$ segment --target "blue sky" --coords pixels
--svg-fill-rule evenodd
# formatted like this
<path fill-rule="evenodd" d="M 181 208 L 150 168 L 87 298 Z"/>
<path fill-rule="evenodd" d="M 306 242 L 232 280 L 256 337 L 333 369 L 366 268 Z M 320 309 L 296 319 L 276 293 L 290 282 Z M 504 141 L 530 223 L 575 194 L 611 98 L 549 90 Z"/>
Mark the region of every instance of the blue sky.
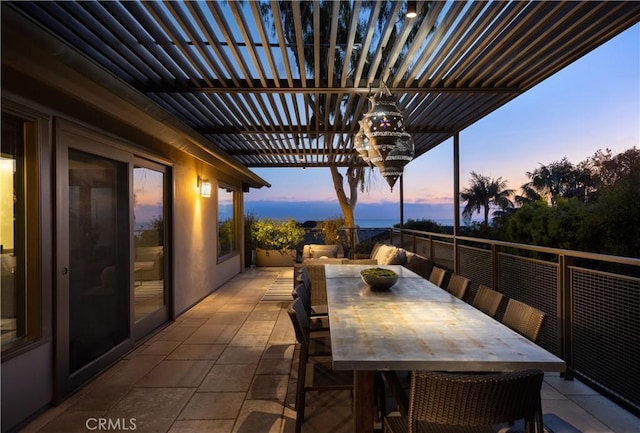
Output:
<path fill-rule="evenodd" d="M 577 164 L 601 149 L 610 148 L 615 154 L 640 145 L 640 25 L 636 25 L 570 65 L 566 68 L 469 127 L 460 133 L 460 184 L 463 189 L 468 183 L 470 171 L 475 171 L 494 178 L 501 177 L 507 180 L 510 188 L 517 189 L 527 181 L 526 172 L 564 157 Z M 245 194 L 246 209 L 261 217 L 284 218 L 290 216 L 298 220 L 327 218 L 341 214 L 328 168 L 288 168 L 282 169 L 269 168 L 253 170 L 273 186 Z M 407 164 L 404 171 L 404 199 L 406 207 L 405 218 L 453 218 L 452 139 Z M 369 191 L 359 194 L 356 219 L 397 218 L 399 198 L 398 187 L 392 193 L 385 181 L 378 177 L 377 173 L 369 179 Z"/>

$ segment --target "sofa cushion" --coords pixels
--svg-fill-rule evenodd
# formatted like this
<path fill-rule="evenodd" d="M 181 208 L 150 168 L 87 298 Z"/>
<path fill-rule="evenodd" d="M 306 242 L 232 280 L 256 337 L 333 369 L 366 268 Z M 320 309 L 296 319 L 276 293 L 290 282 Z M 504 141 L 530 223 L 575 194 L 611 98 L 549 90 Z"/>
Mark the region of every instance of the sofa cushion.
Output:
<path fill-rule="evenodd" d="M 375 258 L 379 265 L 403 265 L 406 261 L 406 257 L 405 250 L 391 245 L 381 245 L 376 252 Z"/>
<path fill-rule="evenodd" d="M 320 257 L 336 258 L 338 253 L 338 245 L 328 245 L 310 244 L 310 250 L 311 258 L 322 258 Z"/>
<path fill-rule="evenodd" d="M 376 256 L 379 248 L 385 244 L 378 242 L 374 244 L 374 245 L 369 256 L 370 259 L 376 259 Z"/>

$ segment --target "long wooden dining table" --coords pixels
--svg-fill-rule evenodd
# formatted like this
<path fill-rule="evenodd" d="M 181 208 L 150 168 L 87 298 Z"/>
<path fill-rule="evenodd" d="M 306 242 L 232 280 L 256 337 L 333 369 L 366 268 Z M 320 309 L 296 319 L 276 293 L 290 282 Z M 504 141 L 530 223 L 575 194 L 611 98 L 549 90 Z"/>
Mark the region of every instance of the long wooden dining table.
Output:
<path fill-rule="evenodd" d="M 459 372 L 492 372 L 515 371 L 534 368 L 549 372 L 563 372 L 566 366 L 564 361 L 477 309 L 399 264 L 379 267 L 394 270 L 399 276 L 398 282 L 387 291 L 371 291 L 361 279 L 360 272 L 373 266 L 365 265 L 326 264 L 325 268 L 328 311 L 334 370 L 354 370 L 354 413 L 355 433 L 372 432 L 374 427 L 374 376 L 376 371 L 400 371 L 423 370 Z"/>

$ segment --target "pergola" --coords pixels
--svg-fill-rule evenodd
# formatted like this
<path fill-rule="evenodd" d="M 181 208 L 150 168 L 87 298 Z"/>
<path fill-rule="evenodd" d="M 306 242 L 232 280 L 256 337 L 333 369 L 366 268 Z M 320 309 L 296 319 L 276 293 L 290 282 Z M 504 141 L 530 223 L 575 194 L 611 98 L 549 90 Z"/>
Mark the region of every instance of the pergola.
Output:
<path fill-rule="evenodd" d="M 282 2 L 278 1 L 148 2 L 27 2 L 19 1 L 9 5 L 95 64 L 161 106 L 186 125 L 205 148 L 246 167 L 343 167 L 361 163 L 352 143 L 360 120 L 369 107 L 367 98 L 385 84 L 396 97 L 414 141 L 416 158 L 423 154 L 640 21 L 640 2 L 583 1 L 547 2 L 534 1 L 444 2 Z M 408 4 L 417 3 L 418 18 L 405 17 Z M 602 85 L 602 76 L 593 78 Z"/>

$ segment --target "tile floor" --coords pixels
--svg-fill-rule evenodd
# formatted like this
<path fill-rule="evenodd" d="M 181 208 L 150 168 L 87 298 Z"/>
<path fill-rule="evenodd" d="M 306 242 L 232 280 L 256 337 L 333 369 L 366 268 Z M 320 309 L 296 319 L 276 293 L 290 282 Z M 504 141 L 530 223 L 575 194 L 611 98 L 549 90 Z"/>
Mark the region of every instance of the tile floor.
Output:
<path fill-rule="evenodd" d="M 98 431 L 100 419 L 111 431 L 162 433 L 288 433 L 294 431 L 295 417 L 294 406 L 297 354 L 292 326 L 284 308 L 288 303 L 261 300 L 266 290 L 278 276 L 291 271 L 280 268 L 257 268 L 238 275 L 192 308 L 58 407 L 51 408 L 21 430 L 26 433 L 67 433 Z M 577 381 L 565 381 L 557 375 L 548 375 L 543 386 L 543 406 L 546 424 L 554 433 L 640 433 L 640 420 Z M 345 392 L 310 393 L 307 402 L 307 418 L 303 427 L 304 433 L 351 433 L 353 428 L 350 393 Z"/>

